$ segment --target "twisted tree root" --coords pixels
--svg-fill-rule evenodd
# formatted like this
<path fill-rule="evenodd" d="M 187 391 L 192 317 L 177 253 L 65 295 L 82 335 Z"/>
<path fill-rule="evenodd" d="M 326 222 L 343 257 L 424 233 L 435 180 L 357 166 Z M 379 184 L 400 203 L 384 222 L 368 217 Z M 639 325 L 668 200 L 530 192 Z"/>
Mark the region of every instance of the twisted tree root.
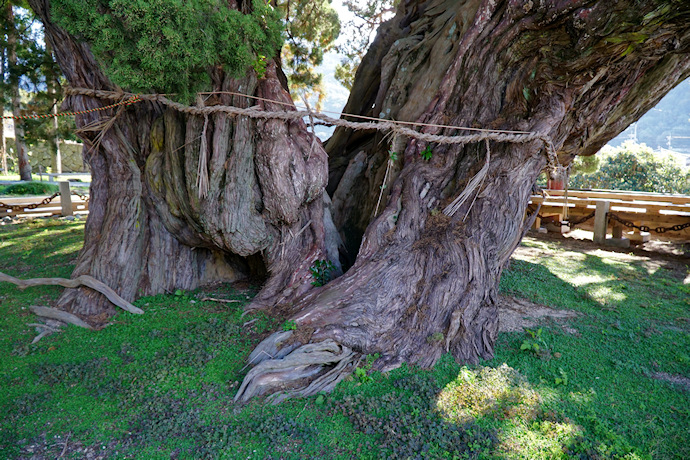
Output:
<path fill-rule="evenodd" d="M 75 288 L 81 286 L 85 286 L 95 290 L 103 295 L 112 303 L 116 306 L 128 312 L 136 314 L 142 314 L 145 312 L 121 297 L 111 288 L 102 282 L 88 275 L 81 275 L 74 279 L 54 278 L 37 278 L 22 280 L 0 272 L 0 281 L 4 281 L 12 283 L 18 286 L 22 290 L 28 287 L 44 285 L 57 285 L 69 288 Z"/>
<path fill-rule="evenodd" d="M 253 397 L 271 392 L 270 403 L 276 404 L 288 398 L 310 396 L 323 391 L 330 391 L 344 378 L 349 375 L 360 361 L 361 355 L 344 346 L 340 345 L 330 338 L 321 342 L 302 345 L 296 348 L 288 347 L 289 353 L 285 354 L 284 350 L 278 351 L 277 347 L 291 335 L 280 331 L 270 336 L 260 344 L 250 357 L 249 363 L 260 361 L 257 365 L 248 372 L 234 399 L 237 402 L 245 402 Z M 308 379 L 308 384 L 303 384 L 304 379 Z"/>
<path fill-rule="evenodd" d="M 36 315 L 61 321 L 65 323 L 71 324 L 88 329 L 92 329 L 94 328 L 75 315 L 64 311 L 53 308 L 41 306 L 30 306 L 29 309 Z"/>

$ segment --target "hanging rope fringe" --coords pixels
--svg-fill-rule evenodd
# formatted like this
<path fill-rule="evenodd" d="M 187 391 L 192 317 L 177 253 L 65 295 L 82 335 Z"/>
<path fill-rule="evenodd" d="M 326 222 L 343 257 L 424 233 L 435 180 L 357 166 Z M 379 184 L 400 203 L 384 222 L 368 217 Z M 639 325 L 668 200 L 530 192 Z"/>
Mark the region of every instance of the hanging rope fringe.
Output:
<path fill-rule="evenodd" d="M 312 136 L 312 141 L 310 146 L 310 150 L 308 156 L 308 158 L 317 146 L 318 141 L 317 139 L 315 126 L 316 124 L 314 120 L 313 113 L 306 97 L 304 94 L 301 94 L 302 100 L 306 107 L 309 114 L 309 124 L 311 128 Z"/>
<path fill-rule="evenodd" d="M 480 191 L 479 189 L 485 178 L 489 170 L 490 156 L 489 140 L 485 140 L 486 146 L 486 156 L 485 163 L 481 170 L 470 180 L 468 184 L 459 196 L 444 209 L 443 213 L 448 216 L 451 217 L 460 209 L 474 191 L 478 190 L 463 220 L 464 221 L 469 213 Z"/>
<path fill-rule="evenodd" d="M 200 144 L 198 172 L 198 179 L 197 183 L 198 189 L 198 194 L 199 198 L 205 198 L 207 195 L 210 187 L 208 173 L 208 154 L 209 156 L 207 141 L 207 129 L 209 120 L 208 115 L 204 115 L 204 123 L 201 136 Z"/>
<path fill-rule="evenodd" d="M 539 140 L 544 146 L 547 159 L 547 166 L 553 178 L 563 177 L 564 167 L 559 163 L 553 143 L 546 135 L 532 132 L 482 129 L 466 127 L 409 122 L 403 122 L 343 113 L 339 116 L 368 120 L 361 122 L 348 121 L 342 118 L 333 118 L 323 113 L 310 110 L 294 110 L 294 105 L 233 92 L 217 92 L 221 94 L 230 94 L 261 101 L 267 101 L 284 105 L 292 110 L 280 111 L 266 111 L 257 107 L 243 108 L 219 105 L 203 107 L 194 107 L 175 102 L 160 94 L 134 94 L 120 92 L 67 87 L 65 93 L 71 95 L 80 95 L 113 100 L 125 98 L 131 103 L 142 101 L 157 102 L 186 114 L 209 116 L 218 113 L 224 113 L 230 115 L 240 115 L 258 119 L 298 120 L 307 117 L 311 120 L 317 119 L 327 125 L 347 128 L 355 130 L 369 130 L 390 131 L 397 134 L 429 143 L 462 145 L 475 142 L 491 140 L 498 142 L 525 143 Z M 430 127 L 472 131 L 474 134 L 449 136 L 430 134 L 417 131 L 411 127 Z M 122 101 L 112 106 L 127 103 Z M 109 107 L 103 107 L 95 110 L 102 110 Z"/>
<path fill-rule="evenodd" d="M 389 151 L 389 157 L 387 162 L 387 166 L 385 172 L 382 185 L 380 187 L 380 191 L 376 206 L 374 212 L 374 217 L 378 215 L 378 212 L 384 191 L 387 186 L 388 177 L 391 169 L 394 162 L 393 155 L 398 153 L 394 151 L 397 145 L 398 136 L 395 133 L 391 143 L 391 147 Z"/>

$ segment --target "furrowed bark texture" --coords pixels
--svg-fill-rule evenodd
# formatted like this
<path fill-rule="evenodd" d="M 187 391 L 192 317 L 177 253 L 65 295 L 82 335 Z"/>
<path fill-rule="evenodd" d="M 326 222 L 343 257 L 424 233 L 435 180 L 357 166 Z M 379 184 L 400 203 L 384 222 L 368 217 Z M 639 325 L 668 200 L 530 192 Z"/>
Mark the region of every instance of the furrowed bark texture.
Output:
<path fill-rule="evenodd" d="M 271 307 L 301 295 L 312 287 L 309 267 L 317 260 L 330 258 L 325 244 L 327 228 L 337 238 L 333 225 L 324 229 L 325 189 L 327 178 L 327 157 L 319 142 L 314 142 L 302 121 L 256 121 L 243 117 L 229 117 L 223 114 L 206 117 L 180 113 L 148 101 L 126 108 L 77 116 L 77 125 L 85 142 L 84 156 L 92 172 L 90 214 L 86 225 L 85 244 L 72 277 L 88 274 L 108 284 L 129 302 L 142 295 L 194 288 L 209 281 L 231 281 L 250 276 L 263 277 L 266 281 L 253 306 Z M 46 25 L 46 36 L 71 87 L 116 90 L 103 73 L 86 44 L 77 41 L 50 21 L 48 1 L 36 0 L 30 4 Z M 215 69 L 212 74 L 213 90 L 253 95 L 292 104 L 289 96 L 278 80 L 276 65 L 270 63 L 265 78 L 258 80 L 254 73 L 236 80 Z M 99 294 L 80 289 L 70 289 L 60 298 L 58 306 L 98 326 L 114 312 L 111 306 Z M 257 104 L 247 98 L 223 94 L 200 98 L 198 105 L 233 105 L 245 108 Z M 112 102 L 80 95 L 67 98 L 66 106 L 76 111 L 100 107 Z M 201 198 L 197 181 L 205 168 L 209 184 L 207 194 Z M 266 110 L 295 110 L 284 105 L 261 103 Z M 336 246 L 329 253 L 337 255 Z"/>
<path fill-rule="evenodd" d="M 232 279 L 258 266 L 267 268 L 269 278 L 251 307 L 275 310 L 297 322 L 297 330 L 275 333 L 262 342 L 248 359 L 253 365 L 235 399 L 278 392 L 276 399 L 328 390 L 356 366 L 363 354 L 379 353 L 378 369 L 390 369 L 405 360 L 428 368 L 447 350 L 463 363 L 491 357 L 497 332 L 497 287 L 502 269 L 530 223 L 523 218 L 531 189 L 546 160 L 542 141 L 517 144 L 501 142 L 431 145 L 369 131 L 337 130 L 326 146 L 331 160 L 327 171 L 325 151 L 314 145 L 303 123 L 187 116 L 149 104 L 138 104 L 121 112 L 97 146 L 85 152 L 94 174 L 91 214 L 87 223 L 86 242 L 74 275 L 87 273 L 109 284 L 127 300 L 143 293 L 194 287 L 205 279 Z M 565 164 L 578 154 L 590 154 L 654 105 L 669 90 L 690 73 L 690 7 L 670 0 L 569 1 L 495 0 L 402 0 L 395 18 L 383 27 L 357 74 L 346 112 L 397 120 L 532 132 L 551 138 Z M 47 35 L 72 86 L 112 89 L 86 48 L 48 22 Z M 214 89 L 235 91 L 290 103 L 273 64 L 262 81 L 251 75 L 239 81 L 214 74 Z M 312 288 L 309 268 L 317 259 L 337 259 L 337 229 L 345 244 L 346 273 L 322 287 Z M 64 308 L 82 316 L 109 313 L 87 293 L 72 290 L 61 298 Z M 200 200 L 196 184 L 202 135 L 208 149 L 209 194 Z M 488 172 L 462 207 L 450 216 L 443 212 L 483 167 Z M 203 104 L 255 104 L 244 98 L 218 95 Z M 104 103 L 82 95 L 69 100 L 75 108 L 91 108 Z M 453 129 L 427 126 L 422 131 L 431 134 L 466 134 Z M 46 0 L 31 0 L 32 7 L 46 20 Z M 81 128 L 96 120 L 88 116 L 77 119 Z M 285 110 L 283 105 L 265 103 L 267 110 Z M 429 160 L 419 154 L 429 146 L 433 154 Z M 86 141 L 95 144 L 93 133 L 85 132 Z M 390 160 L 390 150 L 399 153 L 396 161 Z"/>
<path fill-rule="evenodd" d="M 490 162 L 487 176 L 463 207 L 451 217 L 442 212 L 485 164 L 486 148 L 482 143 L 463 146 L 432 145 L 433 157 L 427 162 L 419 156 L 426 143 L 338 128 L 326 146 L 330 156 L 328 191 L 333 195 L 334 220 L 344 241 L 351 266 L 343 276 L 305 295 L 291 310 L 298 329 L 309 332 L 311 343 L 332 339 L 346 349 L 365 354 L 380 353 L 376 366 L 387 370 L 406 360 L 428 368 L 447 350 L 462 363 L 492 357 L 497 330 L 497 287 L 501 272 L 530 222 L 523 217 L 533 184 L 547 162 L 541 142 L 518 144 L 490 142 Z M 576 155 L 590 155 L 651 107 L 676 84 L 690 74 L 690 8 L 678 2 L 644 1 L 467 1 L 437 0 L 401 2 L 397 16 L 383 28 L 364 62 L 373 61 L 357 75 L 346 112 L 389 119 L 437 124 L 534 132 L 550 137 L 558 149 L 560 161 L 566 165 Z M 315 361 L 312 367 L 302 367 L 287 375 L 279 369 L 284 360 L 303 349 L 278 334 L 261 345 L 280 359 L 265 359 L 245 381 L 237 400 L 265 392 L 312 394 L 299 380 L 332 371 L 334 364 Z M 451 129 L 428 127 L 423 132 L 450 135 L 468 133 Z M 399 152 L 397 162 L 389 162 L 389 151 Z M 382 184 L 384 206 L 376 210 Z"/>

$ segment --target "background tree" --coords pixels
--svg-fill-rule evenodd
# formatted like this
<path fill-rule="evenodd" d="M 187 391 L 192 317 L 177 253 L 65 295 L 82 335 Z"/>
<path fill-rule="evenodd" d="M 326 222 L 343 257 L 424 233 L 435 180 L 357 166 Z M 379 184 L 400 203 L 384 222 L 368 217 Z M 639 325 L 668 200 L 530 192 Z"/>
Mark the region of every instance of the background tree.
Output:
<path fill-rule="evenodd" d="M 626 141 L 621 147 L 603 150 L 601 156 L 598 167 L 590 171 L 575 171 L 570 177 L 569 185 L 573 188 L 590 188 L 686 194 L 690 193 L 690 172 L 681 168 L 671 157 L 656 155 L 652 149 L 643 144 L 637 144 L 632 141 Z"/>
<path fill-rule="evenodd" d="M 373 130 L 337 129 L 327 145 L 329 158 L 301 120 L 262 119 L 174 110 L 160 95 L 111 114 L 107 121 L 92 113 L 77 118 L 77 126 L 108 126 L 100 135 L 84 132 L 93 178 L 85 242 L 73 275 L 88 273 L 109 284 L 125 298 L 168 290 L 193 288 L 205 281 L 264 274 L 264 285 L 250 307 L 294 322 L 297 331 L 279 331 L 261 343 L 251 358 L 256 365 L 248 374 L 237 396 L 240 400 L 269 391 L 303 395 L 331 388 L 366 354 L 380 353 L 375 368 L 388 369 L 406 361 L 429 367 L 446 351 L 463 363 L 491 357 L 497 332 L 497 287 L 501 272 L 530 222 L 523 219 L 534 181 L 547 162 L 544 138 L 554 146 L 562 163 L 594 152 L 652 106 L 690 72 L 690 8 L 673 0 L 577 1 L 573 2 L 413 0 L 400 4 L 392 21 L 382 24 L 356 76 L 345 112 L 427 124 L 423 134 L 457 135 L 458 125 L 535 133 L 520 143 L 502 142 L 447 144 L 384 136 Z M 201 90 L 196 106 L 229 105 L 290 113 L 291 98 L 280 80 L 275 59 L 264 63 L 259 57 L 277 55 L 279 20 L 260 1 L 226 3 L 212 0 L 147 4 L 90 0 L 38 0 L 29 3 L 45 23 L 47 37 L 70 84 L 81 89 L 68 98 L 74 109 L 99 108 L 109 95 L 91 89 L 174 92 L 183 98 Z M 69 289 L 58 305 L 98 325 L 113 311 L 96 293 Z M 347 272 L 322 286 L 313 286 L 312 270 L 330 261 L 338 269 L 338 237 L 343 238 Z M 457 212 L 444 212 L 480 170 L 485 176 Z M 228 95 L 228 91 L 258 96 L 278 103 Z"/>
<path fill-rule="evenodd" d="M 317 96 L 316 107 L 319 111 L 324 101 L 325 94 L 322 84 L 323 75 L 315 69 L 323 63 L 324 53 L 333 49 L 335 41 L 340 34 L 340 23 L 337 12 L 331 7 L 331 0 L 281 0 L 277 2 L 277 7 L 283 17 L 286 39 L 281 51 L 283 69 L 287 75 L 290 92 L 294 98 Z"/>
<path fill-rule="evenodd" d="M 352 87 L 356 72 L 376 33 L 381 24 L 392 17 L 398 2 L 394 0 L 369 0 L 364 2 L 345 0 L 342 4 L 356 17 L 344 24 L 346 40 L 337 47 L 338 52 L 346 57 L 335 68 L 335 78 L 349 91 Z"/>
<path fill-rule="evenodd" d="M 7 85 L 8 91 L 2 91 L 9 93 L 12 112 L 14 117 L 15 153 L 21 180 L 31 180 L 31 166 L 29 162 L 24 137 L 24 128 L 22 120 L 18 118 L 22 113 L 22 106 L 20 92 L 21 77 L 26 69 L 21 60 L 22 52 L 26 43 L 23 39 L 30 26 L 22 15 L 17 15 L 11 2 L 5 2 L 2 7 L 3 25 L 3 30 L 6 37 L 6 43 L 5 47 L 7 56 Z"/>
<path fill-rule="evenodd" d="M 33 74 L 25 75 L 27 79 L 25 97 L 26 101 L 23 113 L 30 114 L 57 114 L 61 103 L 64 98 L 62 87 L 63 78 L 55 60 L 49 43 L 45 43 L 41 40 L 37 40 L 35 53 L 32 57 Z M 70 117 L 55 117 L 48 118 L 32 118 L 24 120 L 25 132 L 25 141 L 29 146 L 46 143 L 51 156 L 51 162 L 52 172 L 62 173 L 62 164 L 60 150 L 60 140 L 76 140 L 74 118 Z M 39 30 L 42 36 L 42 26 Z"/>
<path fill-rule="evenodd" d="M 59 80 L 61 73 L 49 49 L 45 47 L 41 24 L 33 15 L 26 2 L 6 2 L 3 8 L 4 15 L 2 23 L 3 37 L 3 62 L 8 71 L 2 73 L 3 77 L 0 87 L 3 97 L 3 104 L 12 108 L 12 112 L 15 117 L 33 114 L 57 113 L 57 106 L 62 97 Z M 53 157 L 53 162 L 57 161 L 59 149 L 58 137 L 74 139 L 72 120 L 63 118 L 58 125 L 58 118 L 46 119 L 23 119 L 14 118 L 15 142 L 21 180 L 31 180 L 31 167 L 28 156 L 27 146 L 39 142 L 47 141 Z M 59 163 L 54 163 L 54 171 Z M 6 100 L 3 95 L 9 96 Z"/>

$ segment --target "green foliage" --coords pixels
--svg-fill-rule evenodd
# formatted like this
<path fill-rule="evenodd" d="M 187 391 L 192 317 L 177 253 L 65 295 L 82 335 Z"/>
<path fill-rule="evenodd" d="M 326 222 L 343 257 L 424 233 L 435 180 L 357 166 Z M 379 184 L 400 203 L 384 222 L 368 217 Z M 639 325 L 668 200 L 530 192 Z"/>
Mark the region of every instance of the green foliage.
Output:
<path fill-rule="evenodd" d="M 58 185 L 45 182 L 32 181 L 30 182 L 22 182 L 0 187 L 0 195 L 51 195 L 59 191 Z"/>
<path fill-rule="evenodd" d="M 291 92 L 295 98 L 304 92 L 306 97 L 316 93 L 318 99 L 315 109 L 319 110 L 325 96 L 322 87 L 322 74 L 316 71 L 316 67 L 323 63 L 324 53 L 328 52 L 333 49 L 335 41 L 340 33 L 340 21 L 337 13 L 331 5 L 331 0 L 278 0 L 277 9 L 283 17 L 287 39 L 282 49 L 281 53 L 284 70 L 288 78 Z"/>
<path fill-rule="evenodd" d="M 600 165 L 600 155 L 591 155 L 589 156 L 577 156 L 572 164 L 571 171 L 571 175 L 584 174 L 589 174 L 593 173 L 597 171 Z"/>
<path fill-rule="evenodd" d="M 311 284 L 318 287 L 327 284 L 331 279 L 331 272 L 335 269 L 335 265 L 331 261 L 327 260 L 316 260 L 310 269 L 310 272 L 314 280 Z"/>
<path fill-rule="evenodd" d="M 441 459 L 466 459 L 489 458 L 493 448 L 497 446 L 497 435 L 492 429 L 481 428 L 474 422 L 459 424 L 446 420 L 437 408 L 435 402 L 442 386 L 435 375 L 405 367 L 399 371 L 395 371 L 389 381 L 373 382 L 366 386 L 366 391 L 350 391 L 328 402 L 327 406 L 335 416 L 344 416 L 354 432 L 365 435 L 363 449 L 354 458 L 412 459 L 418 458 Z"/>
<path fill-rule="evenodd" d="M 133 92 L 146 92 L 177 93 L 182 100 L 190 100 L 195 92 L 206 89 L 210 83 L 209 69 L 220 66 L 232 76 L 241 76 L 263 56 L 273 56 L 282 43 L 282 35 L 279 13 L 263 0 L 254 0 L 251 14 L 245 14 L 229 8 L 227 2 L 220 0 L 153 0 L 53 0 L 51 4 L 51 15 L 54 21 L 77 38 L 88 42 L 93 52 L 104 65 L 107 74 L 116 84 Z"/>
<path fill-rule="evenodd" d="M 270 406 L 259 399 L 241 406 L 231 400 L 246 372 L 246 358 L 264 335 L 280 325 L 260 313 L 251 324 L 243 314 L 244 304 L 256 291 L 239 291 L 223 285 L 205 291 L 147 297 L 135 301 L 145 315 L 118 314 L 107 329 L 95 332 L 72 327 L 31 344 L 37 332 L 26 323 L 39 321 L 27 315 L 26 305 L 51 304 L 64 290 L 57 286 L 43 286 L 21 290 L 8 283 L 0 283 L 0 312 L 4 318 L 0 340 L 0 458 L 240 458 L 412 458 L 601 459 L 690 458 L 686 434 L 690 412 L 684 387 L 658 380 L 653 373 L 690 376 L 688 298 L 687 271 L 662 268 L 644 258 L 626 254 L 571 251 L 565 244 L 527 239 L 528 252 L 518 250 L 501 280 L 502 293 L 582 313 L 567 325 L 578 332 L 566 333 L 558 322 L 543 325 L 540 337 L 564 356 L 544 361 L 520 350 L 523 333 L 499 333 L 495 358 L 478 366 L 461 366 L 446 354 L 431 371 L 404 364 L 389 373 L 372 375 L 366 385 L 355 379 L 342 381 L 332 393 Z M 84 224 L 44 219 L 0 227 L 0 271 L 21 277 L 69 277 L 83 240 Z M 242 301 L 229 305 L 199 299 L 208 296 Z"/>
<path fill-rule="evenodd" d="M 669 193 L 690 193 L 690 172 L 685 171 L 669 158 L 656 156 L 649 147 L 628 141 L 618 148 L 603 153 L 600 163 L 599 169 L 591 173 L 581 172 L 570 176 L 569 187 L 574 188 L 592 188 Z"/>
<path fill-rule="evenodd" d="M 287 320 L 282 326 L 282 330 L 285 331 L 297 330 L 297 325 L 295 321 L 293 320 Z"/>
<path fill-rule="evenodd" d="M 563 368 L 559 367 L 558 372 L 559 373 L 557 377 L 555 377 L 554 381 L 556 385 L 560 385 L 567 386 L 568 384 L 568 376 L 567 372 L 564 371 Z"/>
<path fill-rule="evenodd" d="M 11 108 L 11 93 L 18 88 L 22 102 L 18 110 L 21 115 L 42 114 L 50 113 L 53 108 L 62 98 L 61 85 L 64 80 L 57 64 L 54 60 L 51 51 L 45 44 L 42 25 L 24 2 L 12 1 L 12 19 L 3 15 L 0 25 L 0 46 L 9 53 L 9 36 L 13 35 L 15 39 L 16 62 L 12 63 L 7 59 L 4 73 L 0 78 L 0 87 L 5 98 L 2 102 L 3 108 Z M 54 140 L 56 135 L 63 139 L 76 139 L 74 135 L 74 120 L 70 117 L 59 117 L 57 133 L 52 118 L 25 119 L 20 122 L 24 128 L 25 142 L 29 145 L 46 140 Z"/>
<path fill-rule="evenodd" d="M 252 67 L 257 75 L 258 79 L 264 79 L 266 71 L 268 62 L 268 59 L 263 55 L 258 55 L 252 64 Z"/>
<path fill-rule="evenodd" d="M 373 364 L 380 356 L 377 352 L 376 354 L 366 356 L 364 366 L 355 368 L 354 374 L 355 378 L 361 383 L 365 383 L 373 381 L 373 379 L 370 374 Z"/>
<path fill-rule="evenodd" d="M 343 5 L 348 8 L 354 19 L 346 22 L 344 26 L 349 40 L 345 41 L 337 46 L 338 52 L 345 57 L 335 69 L 335 79 L 341 83 L 346 89 L 351 90 L 354 81 L 354 77 L 362 59 L 374 38 L 378 28 L 382 23 L 392 17 L 399 0 L 344 0 Z"/>
<path fill-rule="evenodd" d="M 433 157 L 433 153 L 431 145 L 427 145 L 420 153 L 420 157 L 421 156 L 423 160 L 428 161 Z"/>
<path fill-rule="evenodd" d="M 24 7 L 5 5 L 4 2 L 0 13 L 2 17 L 0 21 L 0 46 L 9 54 L 9 37 L 13 36 L 15 40 L 14 49 L 17 59 L 15 64 L 11 65 L 7 56 L 3 55 L 6 65 L 0 84 L 5 93 L 16 87 L 26 91 L 32 91 L 44 81 L 43 66 L 45 60 L 50 58 L 46 56 L 45 48 L 41 46 L 42 34 L 34 25 L 36 19 L 32 12 Z M 2 102 L 6 106 L 9 102 L 9 94 L 5 94 L 6 100 Z M 11 22 L 6 13 L 10 11 L 12 12 Z M 10 4 L 19 3 L 14 1 Z"/>
<path fill-rule="evenodd" d="M 527 337 L 521 344 L 520 349 L 521 350 L 533 353 L 536 355 L 540 355 L 548 350 L 545 342 L 542 337 L 542 328 L 540 328 L 535 331 L 534 330 L 526 329 L 525 330 Z"/>

